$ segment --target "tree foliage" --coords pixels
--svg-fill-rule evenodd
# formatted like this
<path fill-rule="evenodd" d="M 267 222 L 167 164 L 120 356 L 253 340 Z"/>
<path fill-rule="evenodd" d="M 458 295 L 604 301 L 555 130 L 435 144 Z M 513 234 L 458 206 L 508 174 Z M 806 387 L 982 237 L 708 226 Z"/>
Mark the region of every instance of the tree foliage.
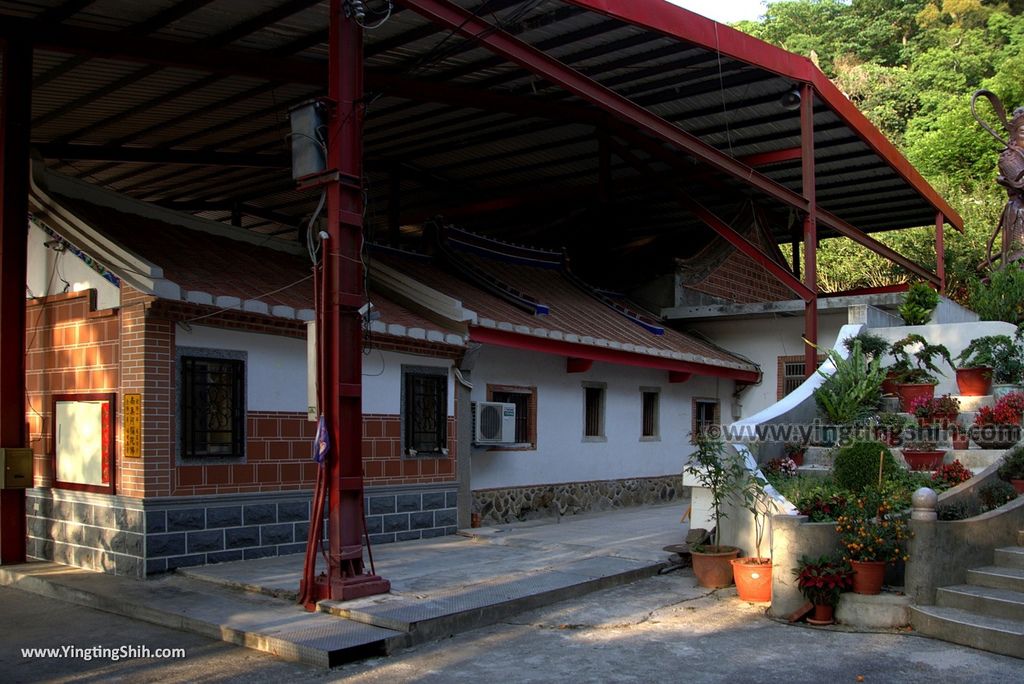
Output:
<path fill-rule="evenodd" d="M 972 284 L 988 274 L 979 271 L 987 238 L 996 225 L 1007 195 L 995 183 L 1000 145 L 979 127 L 970 112 L 970 94 L 980 87 L 996 92 L 1010 111 L 1024 102 L 1024 0 L 785 0 L 768 3 L 761 21 L 739 23 L 736 28 L 813 59 L 847 96 L 903 153 L 964 218 L 964 234 L 946 231 L 947 292 L 956 300 L 967 303 Z M 822 241 L 818 256 L 820 288 L 832 291 L 905 282 L 908 275 L 897 266 L 841 237 Z M 929 268 L 935 269 L 934 226 L 879 235 L 882 242 Z M 985 101 L 980 111 L 993 124 L 996 119 Z"/>

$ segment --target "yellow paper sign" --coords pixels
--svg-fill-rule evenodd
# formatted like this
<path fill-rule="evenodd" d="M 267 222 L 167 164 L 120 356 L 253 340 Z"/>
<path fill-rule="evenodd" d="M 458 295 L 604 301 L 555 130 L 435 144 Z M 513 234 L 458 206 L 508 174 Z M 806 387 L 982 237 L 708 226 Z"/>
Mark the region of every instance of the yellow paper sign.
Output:
<path fill-rule="evenodd" d="M 124 394 L 123 411 L 123 431 L 124 439 L 123 456 L 130 458 L 141 458 L 142 454 L 142 399 L 140 393 Z"/>

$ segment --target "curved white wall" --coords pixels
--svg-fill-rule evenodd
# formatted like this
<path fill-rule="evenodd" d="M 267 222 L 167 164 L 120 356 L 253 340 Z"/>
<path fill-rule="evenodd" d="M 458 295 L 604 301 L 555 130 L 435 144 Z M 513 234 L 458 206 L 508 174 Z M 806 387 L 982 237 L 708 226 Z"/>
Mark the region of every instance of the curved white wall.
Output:
<path fill-rule="evenodd" d="M 695 377 L 685 383 L 669 384 L 667 372 L 595 362 L 589 372 L 568 374 L 565 357 L 487 346 L 482 349 L 472 375 L 474 401 L 486 401 L 487 383 L 537 387 L 537 449 L 526 451 L 492 451 L 474 447 L 472 451 L 472 489 L 482 489 L 679 474 L 692 449 L 689 440 L 691 425 L 691 398 L 696 397 L 719 398 L 723 421 L 730 422 L 732 381 Z M 607 383 L 605 411 L 605 441 L 584 441 L 583 436 L 583 381 Z M 641 387 L 660 387 L 659 413 L 660 441 L 641 441 Z"/>

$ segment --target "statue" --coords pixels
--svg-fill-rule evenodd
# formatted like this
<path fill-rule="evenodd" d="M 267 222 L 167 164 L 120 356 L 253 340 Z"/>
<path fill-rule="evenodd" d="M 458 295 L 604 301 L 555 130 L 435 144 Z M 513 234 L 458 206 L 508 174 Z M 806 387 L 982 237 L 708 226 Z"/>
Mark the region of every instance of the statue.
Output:
<path fill-rule="evenodd" d="M 988 240 L 985 260 L 980 264 L 981 268 L 1001 269 L 1010 264 L 1024 259 L 1024 107 L 1015 108 L 1009 122 L 1000 99 L 992 92 L 983 89 L 975 92 L 971 100 L 971 112 L 980 126 L 1002 144 L 1004 148 L 999 157 L 997 182 L 1007 189 L 1008 199 L 996 228 Z M 1007 136 L 1005 140 L 978 115 L 975 104 L 979 97 L 985 97 L 991 104 Z M 1001 252 L 994 257 L 992 253 L 995 240 L 1002 233 Z"/>

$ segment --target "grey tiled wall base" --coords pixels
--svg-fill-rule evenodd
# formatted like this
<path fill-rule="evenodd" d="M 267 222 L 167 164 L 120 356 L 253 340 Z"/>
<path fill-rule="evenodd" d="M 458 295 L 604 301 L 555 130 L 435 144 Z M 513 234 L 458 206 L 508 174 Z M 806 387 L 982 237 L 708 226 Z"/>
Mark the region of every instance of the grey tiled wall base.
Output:
<path fill-rule="evenodd" d="M 305 552 L 310 523 L 310 492 L 292 492 L 192 497 L 164 497 L 144 500 L 55 489 L 34 489 L 27 492 L 28 554 L 33 559 L 48 560 L 116 574 L 143 577 L 183 567 Z M 367 514 L 367 533 L 374 544 L 442 536 L 456 532 L 457 488 L 452 484 L 367 489 L 364 504 Z"/>

